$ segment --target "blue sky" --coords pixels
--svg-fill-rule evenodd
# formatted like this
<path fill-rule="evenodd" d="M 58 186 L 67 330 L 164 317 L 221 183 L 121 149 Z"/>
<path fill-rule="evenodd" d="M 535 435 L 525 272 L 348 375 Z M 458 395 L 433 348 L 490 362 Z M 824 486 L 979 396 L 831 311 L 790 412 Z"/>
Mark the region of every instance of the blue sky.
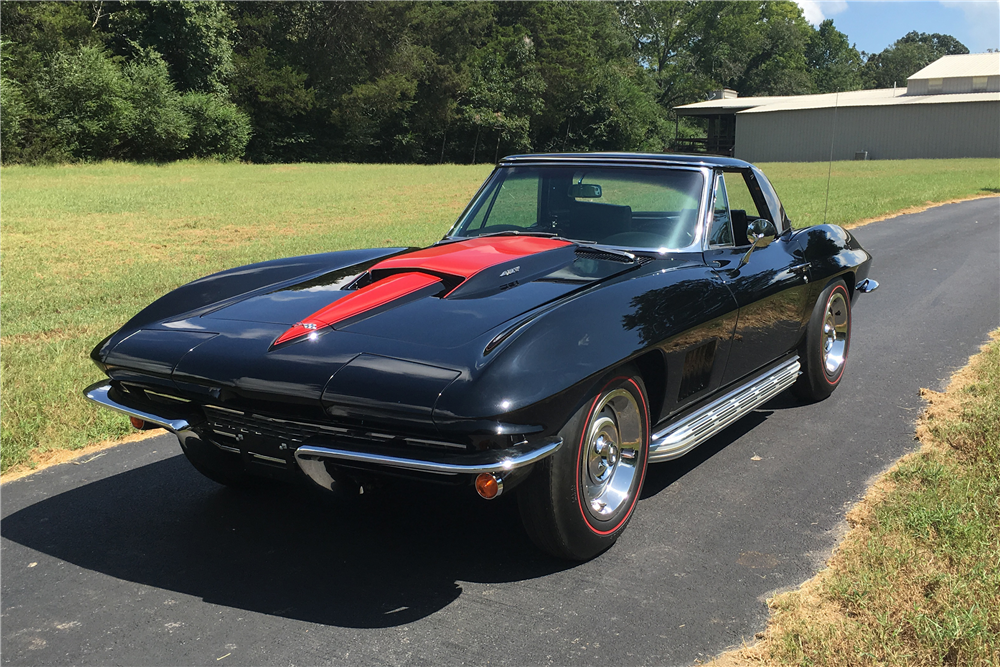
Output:
<path fill-rule="evenodd" d="M 943 0 L 910 1 L 906 0 L 875 1 L 871 0 L 797 0 L 808 19 L 814 26 L 825 18 L 833 19 L 836 28 L 847 35 L 850 41 L 861 51 L 872 53 L 879 52 L 910 31 L 949 34 L 955 37 L 974 53 L 1000 48 L 1000 0 L 967 1 Z"/>

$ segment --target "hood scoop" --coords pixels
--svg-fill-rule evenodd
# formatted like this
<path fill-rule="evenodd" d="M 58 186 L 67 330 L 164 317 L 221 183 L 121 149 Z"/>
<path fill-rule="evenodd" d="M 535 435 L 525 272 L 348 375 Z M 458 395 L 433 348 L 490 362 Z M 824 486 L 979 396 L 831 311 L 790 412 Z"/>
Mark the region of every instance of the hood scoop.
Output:
<path fill-rule="evenodd" d="M 352 284 L 360 286 L 292 326 L 274 341 L 272 347 L 319 335 L 324 329 L 344 327 L 377 314 L 429 296 L 439 296 L 451 300 L 479 298 L 492 295 L 559 270 L 575 261 L 575 244 L 563 240 L 533 237 L 489 237 L 444 244 L 386 259 L 371 267 L 368 272 Z"/>

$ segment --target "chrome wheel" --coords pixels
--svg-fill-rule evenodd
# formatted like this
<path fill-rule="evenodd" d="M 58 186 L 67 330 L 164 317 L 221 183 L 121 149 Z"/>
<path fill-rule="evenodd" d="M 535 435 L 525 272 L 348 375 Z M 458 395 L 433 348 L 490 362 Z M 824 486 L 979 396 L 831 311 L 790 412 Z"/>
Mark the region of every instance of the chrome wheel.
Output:
<path fill-rule="evenodd" d="M 829 377 L 836 377 L 840 372 L 845 362 L 850 327 L 849 306 L 842 290 L 833 292 L 828 302 L 823 324 L 822 335 L 822 354 L 824 370 Z"/>
<path fill-rule="evenodd" d="M 608 392 L 596 404 L 585 437 L 580 471 L 582 496 L 587 512 L 596 519 L 607 520 L 627 504 L 631 504 L 633 484 L 639 474 L 640 454 L 643 441 L 643 417 L 634 395 L 622 387 Z"/>

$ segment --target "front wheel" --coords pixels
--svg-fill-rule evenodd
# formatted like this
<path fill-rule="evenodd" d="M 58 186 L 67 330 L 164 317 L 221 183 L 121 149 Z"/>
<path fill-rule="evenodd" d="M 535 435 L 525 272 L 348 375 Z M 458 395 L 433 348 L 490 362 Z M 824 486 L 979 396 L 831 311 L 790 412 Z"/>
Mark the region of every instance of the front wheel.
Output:
<path fill-rule="evenodd" d="M 518 490 L 519 510 L 528 535 L 539 548 L 555 556 L 575 560 L 588 560 L 612 546 L 624 530 L 634 511 L 643 484 L 648 454 L 649 428 L 648 406 L 643 381 L 633 367 L 607 377 L 595 397 L 582 405 L 562 430 L 563 445 L 554 455 L 541 462 Z"/>
<path fill-rule="evenodd" d="M 247 489 L 254 486 L 256 480 L 245 471 L 240 455 L 221 451 L 212 445 L 198 438 L 190 437 L 180 437 L 179 441 L 184 455 L 196 470 L 209 479 L 219 484 L 235 488 Z"/>
<path fill-rule="evenodd" d="M 795 393 L 808 400 L 817 401 L 828 397 L 839 384 L 843 376 L 849 350 L 851 330 L 851 309 L 850 296 L 844 282 L 838 279 L 822 292 L 814 307 L 800 353 L 803 371 L 793 388 Z"/>

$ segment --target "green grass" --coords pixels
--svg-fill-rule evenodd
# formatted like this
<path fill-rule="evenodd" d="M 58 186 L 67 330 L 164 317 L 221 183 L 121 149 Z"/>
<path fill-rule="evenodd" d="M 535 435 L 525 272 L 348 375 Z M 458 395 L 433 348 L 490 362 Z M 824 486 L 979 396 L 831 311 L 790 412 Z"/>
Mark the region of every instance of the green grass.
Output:
<path fill-rule="evenodd" d="M 996 331 L 993 343 L 960 372 L 944 395 L 926 391 L 931 406 L 918 431 L 924 444 L 920 452 L 904 457 L 849 516 L 854 526 L 825 571 L 798 591 L 781 595 L 770 602 L 774 613 L 763 643 L 739 652 L 729 665 L 953 665 L 995 667 L 1000 663 L 1000 349 L 1000 330 Z"/>
<path fill-rule="evenodd" d="M 424 245 L 441 238 L 490 170 L 489 166 L 318 165 L 254 165 L 184 162 L 162 166 L 115 164 L 45 167 L 4 167 L 0 181 L 0 293 L 2 297 L 2 336 L 0 340 L 0 470 L 31 462 L 33 451 L 74 448 L 129 432 L 126 420 L 86 403 L 80 389 L 101 377 L 87 357 L 92 346 L 156 297 L 185 282 L 222 269 L 268 258 L 360 247 Z M 916 205 L 1000 190 L 1000 174 L 995 160 L 836 163 L 833 173 L 829 221 L 847 223 Z M 821 222 L 827 171 L 826 164 L 764 164 L 796 225 Z"/>
<path fill-rule="evenodd" d="M 826 207 L 827 178 L 830 163 L 772 163 L 759 165 L 773 184 L 795 227 L 805 227 L 823 223 L 826 209 L 826 223 L 844 225 L 928 204 L 979 195 L 1000 194 L 1000 161 L 993 159 L 957 159 L 953 160 L 910 160 L 894 161 L 834 162 L 830 176 L 829 203 Z"/>

